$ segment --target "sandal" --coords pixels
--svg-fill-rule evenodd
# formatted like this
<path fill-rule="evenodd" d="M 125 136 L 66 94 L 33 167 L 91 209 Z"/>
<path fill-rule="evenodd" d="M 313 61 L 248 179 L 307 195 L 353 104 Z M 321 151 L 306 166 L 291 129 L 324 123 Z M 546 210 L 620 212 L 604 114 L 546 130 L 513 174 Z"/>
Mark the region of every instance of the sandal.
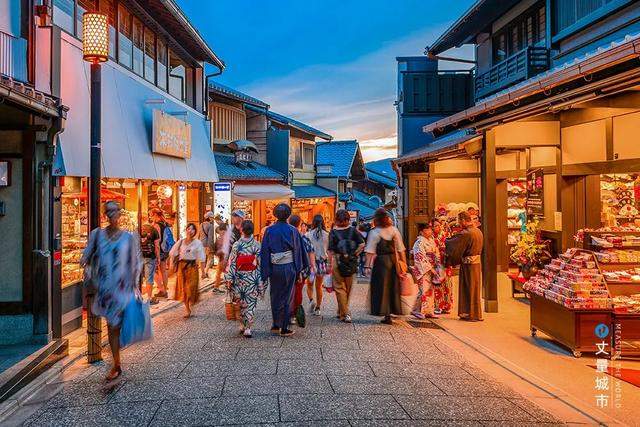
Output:
<path fill-rule="evenodd" d="M 112 368 L 108 375 L 106 376 L 105 380 L 108 381 L 113 381 L 119 377 L 122 373 L 122 370 L 120 366 Z"/>

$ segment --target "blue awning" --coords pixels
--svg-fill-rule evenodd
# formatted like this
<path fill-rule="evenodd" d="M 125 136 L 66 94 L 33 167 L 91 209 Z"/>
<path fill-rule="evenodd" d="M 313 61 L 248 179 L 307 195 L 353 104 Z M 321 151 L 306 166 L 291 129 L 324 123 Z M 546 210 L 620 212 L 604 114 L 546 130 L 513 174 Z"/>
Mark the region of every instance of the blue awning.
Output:
<path fill-rule="evenodd" d="M 293 186 L 292 189 L 296 195 L 294 197 L 298 199 L 309 198 L 319 198 L 336 197 L 335 193 L 325 188 L 315 185 L 306 185 L 302 186 Z"/>

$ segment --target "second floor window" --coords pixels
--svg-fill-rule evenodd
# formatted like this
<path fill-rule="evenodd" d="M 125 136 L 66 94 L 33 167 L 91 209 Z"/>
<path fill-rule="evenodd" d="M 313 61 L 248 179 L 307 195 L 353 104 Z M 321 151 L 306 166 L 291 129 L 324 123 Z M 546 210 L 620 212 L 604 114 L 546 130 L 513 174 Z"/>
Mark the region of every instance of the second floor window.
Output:
<path fill-rule="evenodd" d="M 314 146 L 310 144 L 303 144 L 303 157 L 304 165 L 307 166 L 313 166 L 314 162 Z"/>
<path fill-rule="evenodd" d="M 493 61 L 494 65 L 502 61 L 524 49 L 525 47 L 532 46 L 542 43 L 545 39 L 546 29 L 546 13 L 545 6 L 541 4 L 535 6 L 508 24 L 494 35 L 492 43 L 493 45 Z"/>
<path fill-rule="evenodd" d="M 612 3 L 618 2 L 618 0 L 561 0 L 555 2 L 555 29 L 556 33 L 563 31 L 583 20 L 588 20 L 589 15 Z"/>

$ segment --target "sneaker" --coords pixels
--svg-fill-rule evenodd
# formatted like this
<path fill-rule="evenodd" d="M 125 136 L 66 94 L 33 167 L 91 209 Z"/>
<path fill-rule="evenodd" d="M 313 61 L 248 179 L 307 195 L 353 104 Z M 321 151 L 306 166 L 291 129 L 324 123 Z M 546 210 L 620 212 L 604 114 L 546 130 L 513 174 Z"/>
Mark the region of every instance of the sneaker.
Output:
<path fill-rule="evenodd" d="M 320 307 L 316 307 L 313 312 L 314 315 L 317 316 L 321 316 L 321 311 Z"/>
<path fill-rule="evenodd" d="M 285 337 L 292 336 L 295 332 L 292 330 L 287 329 L 283 329 L 280 333 L 280 336 Z"/>
<path fill-rule="evenodd" d="M 293 317 L 290 319 L 290 323 L 293 325 L 296 325 L 297 323 L 296 319 L 297 318 Z"/>
<path fill-rule="evenodd" d="M 150 305 L 155 305 L 159 303 L 158 299 L 155 297 L 154 297 L 150 299 L 149 302 Z"/>
<path fill-rule="evenodd" d="M 345 314 L 345 318 L 344 316 L 343 322 L 348 323 L 352 323 L 352 319 L 350 315 L 348 313 L 346 316 Z"/>
<path fill-rule="evenodd" d="M 243 333 L 244 337 L 251 338 L 252 336 L 251 330 L 248 328 L 246 329 L 245 329 Z"/>
<path fill-rule="evenodd" d="M 419 312 L 415 311 L 414 310 L 411 314 L 416 318 L 421 320 L 425 319 L 425 315 Z"/>
<path fill-rule="evenodd" d="M 309 303 L 309 312 L 314 312 L 316 308 L 315 302 L 312 300 L 310 300 Z"/>

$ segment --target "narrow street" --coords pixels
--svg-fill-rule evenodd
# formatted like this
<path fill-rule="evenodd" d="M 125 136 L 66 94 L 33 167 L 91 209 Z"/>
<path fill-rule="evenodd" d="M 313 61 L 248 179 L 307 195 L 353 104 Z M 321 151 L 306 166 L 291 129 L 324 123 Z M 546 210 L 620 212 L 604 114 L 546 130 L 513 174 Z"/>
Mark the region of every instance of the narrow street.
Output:
<path fill-rule="evenodd" d="M 117 383 L 107 387 L 103 380 L 107 367 L 104 362 L 90 367 L 83 359 L 69 367 L 59 378 L 45 386 L 6 425 L 192 425 L 306 423 L 313 422 L 319 425 L 449 425 L 492 425 L 505 422 L 512 425 L 555 423 L 555 419 L 502 384 L 493 381 L 443 344 L 426 328 L 414 328 L 402 321 L 392 327 L 380 325 L 377 319 L 365 314 L 367 285 L 359 283 L 354 292 L 354 324 L 338 323 L 331 315 L 335 309 L 334 295 L 328 294 L 329 304 L 321 317 L 311 317 L 306 329 L 297 328 L 294 337 L 284 339 L 269 334 L 270 316 L 267 302 L 262 302 L 253 339 L 237 336 L 237 325 L 224 319 L 223 298 L 207 292 L 192 319 L 183 320 L 181 308 L 176 308 L 154 318 L 155 334 L 153 341 L 129 348 L 124 353 L 124 374 Z"/>

